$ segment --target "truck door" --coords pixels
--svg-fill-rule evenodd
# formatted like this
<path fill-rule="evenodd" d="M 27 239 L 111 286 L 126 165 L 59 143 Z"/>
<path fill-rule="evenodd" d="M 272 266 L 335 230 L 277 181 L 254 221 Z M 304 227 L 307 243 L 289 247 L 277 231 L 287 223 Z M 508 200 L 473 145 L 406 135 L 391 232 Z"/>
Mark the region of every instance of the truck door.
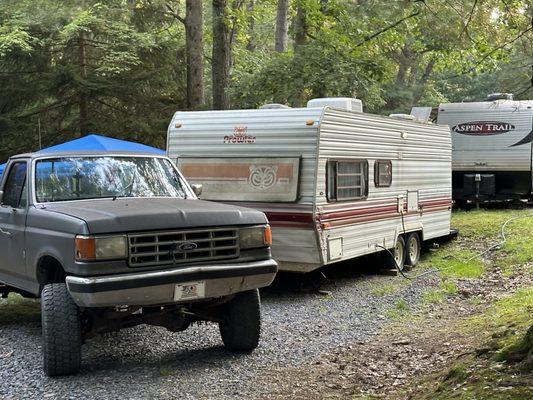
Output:
<path fill-rule="evenodd" d="M 28 201 L 27 178 L 27 171 L 28 165 L 26 161 L 11 162 L 5 172 L 6 176 L 2 187 L 3 193 L 2 199 L 0 205 L 0 280 L 17 287 L 24 288 L 25 274 L 25 229 Z"/>

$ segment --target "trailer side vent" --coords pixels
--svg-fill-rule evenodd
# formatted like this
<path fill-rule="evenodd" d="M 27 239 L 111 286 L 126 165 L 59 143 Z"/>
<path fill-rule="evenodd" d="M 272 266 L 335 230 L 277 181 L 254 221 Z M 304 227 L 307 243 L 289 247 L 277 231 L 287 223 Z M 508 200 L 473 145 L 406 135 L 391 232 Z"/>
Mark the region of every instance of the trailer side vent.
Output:
<path fill-rule="evenodd" d="M 271 104 L 266 104 L 259 107 L 259 109 L 286 109 L 291 108 L 288 106 L 283 104 L 275 103 L 269 103 Z"/>
<path fill-rule="evenodd" d="M 413 115 L 409 114 L 390 114 L 389 117 L 391 118 L 403 120 L 414 120 L 417 118 Z"/>
<path fill-rule="evenodd" d="M 307 108 L 318 108 L 328 106 L 339 109 L 347 110 L 348 111 L 363 112 L 363 108 L 362 101 L 358 99 L 354 98 L 340 97 L 334 97 L 330 98 L 318 98 L 309 100 L 307 104 Z"/>
<path fill-rule="evenodd" d="M 513 100 L 514 96 L 512 93 L 492 93 L 487 96 L 486 101 L 506 100 Z"/>

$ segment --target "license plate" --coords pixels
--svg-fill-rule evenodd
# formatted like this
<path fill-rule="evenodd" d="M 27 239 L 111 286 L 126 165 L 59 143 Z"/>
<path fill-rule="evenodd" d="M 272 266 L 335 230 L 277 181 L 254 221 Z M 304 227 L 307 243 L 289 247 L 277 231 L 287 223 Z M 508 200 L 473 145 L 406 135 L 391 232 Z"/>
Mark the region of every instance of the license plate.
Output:
<path fill-rule="evenodd" d="M 181 284 L 177 284 L 175 287 L 174 296 L 174 300 L 177 301 L 193 299 L 204 298 L 205 296 L 205 281 L 198 281 L 194 282 L 189 282 Z"/>

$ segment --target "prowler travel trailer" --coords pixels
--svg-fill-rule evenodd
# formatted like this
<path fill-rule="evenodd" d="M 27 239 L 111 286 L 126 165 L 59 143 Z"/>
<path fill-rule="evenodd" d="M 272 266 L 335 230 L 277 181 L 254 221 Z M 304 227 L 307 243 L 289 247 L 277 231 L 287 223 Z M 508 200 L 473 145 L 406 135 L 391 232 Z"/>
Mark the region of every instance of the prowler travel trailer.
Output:
<path fill-rule="evenodd" d="M 451 200 L 451 141 L 449 128 L 405 119 L 380 116 L 363 113 L 361 102 L 356 99 L 312 99 L 306 108 L 284 108 L 271 105 L 265 109 L 218 111 L 176 112 L 169 126 L 167 152 L 190 182 L 202 185 L 202 199 L 238 204 L 258 209 L 266 213 L 273 229 L 273 255 L 282 270 L 308 272 L 327 264 L 394 248 L 399 265 L 415 264 L 418 260 L 422 241 L 450 234 Z"/>
<path fill-rule="evenodd" d="M 513 101 L 510 94 L 495 94 L 489 96 L 485 102 L 454 103 L 440 104 L 437 119 L 439 124 L 449 125 L 452 131 L 453 153 L 453 197 L 459 203 L 469 200 L 476 201 L 518 199 L 532 197 L 533 165 L 533 100 Z"/>

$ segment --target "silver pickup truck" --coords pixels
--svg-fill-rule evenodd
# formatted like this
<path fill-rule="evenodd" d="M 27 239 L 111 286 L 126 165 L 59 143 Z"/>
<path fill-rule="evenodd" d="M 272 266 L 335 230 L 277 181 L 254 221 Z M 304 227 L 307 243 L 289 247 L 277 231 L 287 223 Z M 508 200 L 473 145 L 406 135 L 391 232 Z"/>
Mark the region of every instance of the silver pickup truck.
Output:
<path fill-rule="evenodd" d="M 260 302 L 258 289 L 272 283 L 278 267 L 270 255 L 271 232 L 265 215 L 258 211 L 197 200 L 201 187 L 190 187 L 168 158 L 149 154 L 77 152 L 21 155 L 11 158 L 4 173 L 0 188 L 0 292 L 5 298 L 11 292 L 41 299 L 44 371 L 50 376 L 74 373 L 80 369 L 82 344 L 85 339 L 97 334 L 142 324 L 160 325 L 174 331 L 182 331 L 195 321 L 218 322 L 224 346 L 231 351 L 250 351 L 258 345 L 260 334 Z"/>

